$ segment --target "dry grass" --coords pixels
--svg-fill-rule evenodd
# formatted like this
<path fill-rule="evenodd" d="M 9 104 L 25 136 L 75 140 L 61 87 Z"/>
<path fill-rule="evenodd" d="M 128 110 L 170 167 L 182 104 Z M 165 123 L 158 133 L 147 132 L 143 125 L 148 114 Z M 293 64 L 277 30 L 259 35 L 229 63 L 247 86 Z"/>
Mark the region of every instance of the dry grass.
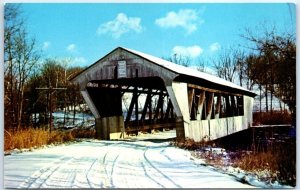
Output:
<path fill-rule="evenodd" d="M 75 128 L 77 129 L 73 129 L 71 132 L 72 136 L 75 138 L 94 138 L 96 133 L 95 129 L 87 129 Z"/>
<path fill-rule="evenodd" d="M 210 146 L 214 146 L 214 143 L 211 141 L 206 142 L 204 141 L 196 142 L 192 139 L 187 138 L 187 139 L 176 140 L 176 141 L 171 142 L 171 145 L 177 146 L 177 147 L 190 150 L 195 150 L 203 147 Z"/>
<path fill-rule="evenodd" d="M 94 130 L 82 130 L 78 129 L 70 131 L 63 131 L 55 130 L 50 133 L 49 131 L 41 128 L 36 129 L 32 128 L 28 128 L 30 129 L 12 130 L 5 130 L 4 137 L 4 151 L 7 151 L 15 149 L 32 148 L 36 148 L 49 144 L 57 144 L 75 140 L 75 138 L 90 138 L 94 137 Z"/>
<path fill-rule="evenodd" d="M 290 139 L 283 143 L 275 143 L 273 144 L 263 151 L 239 151 L 230 153 L 231 161 L 233 167 L 238 167 L 248 172 L 254 173 L 259 175 L 265 171 L 270 171 L 270 176 L 267 176 L 268 180 L 272 181 L 276 180 L 283 184 L 294 186 L 296 185 L 296 143 L 295 139 Z M 204 147 L 213 147 L 215 146 L 214 142 L 195 142 L 189 138 L 184 141 L 176 141 L 171 143 L 180 148 L 191 150 L 195 150 L 200 149 Z M 222 161 L 221 157 L 215 156 L 215 157 L 210 154 L 203 154 L 196 156 L 206 159 L 207 163 L 216 167 L 221 167 L 225 166 Z"/>
<path fill-rule="evenodd" d="M 270 112 L 266 112 L 258 113 L 260 112 L 253 113 L 253 125 L 258 125 L 260 124 L 269 125 L 288 124 L 291 124 L 292 120 L 291 114 L 290 114 L 287 112 L 279 112 L 273 111 L 272 115 Z"/>
<path fill-rule="evenodd" d="M 277 180 L 284 184 L 295 186 L 296 184 L 296 144 L 294 140 L 290 140 L 290 141 L 283 144 L 276 144 L 271 147 L 267 150 L 263 152 L 258 152 L 247 155 L 237 158 L 233 160 L 233 165 L 242 169 L 249 171 L 254 171 L 266 169 L 270 171 L 273 175 L 273 180 Z"/>

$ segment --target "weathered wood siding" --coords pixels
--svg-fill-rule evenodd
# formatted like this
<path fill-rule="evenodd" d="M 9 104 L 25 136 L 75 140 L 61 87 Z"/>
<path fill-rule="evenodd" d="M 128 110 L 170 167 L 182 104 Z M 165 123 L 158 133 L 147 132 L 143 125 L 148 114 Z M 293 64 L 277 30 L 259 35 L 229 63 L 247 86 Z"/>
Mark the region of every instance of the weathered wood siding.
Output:
<path fill-rule="evenodd" d="M 196 141 L 206 140 L 208 136 L 210 140 L 212 140 L 244 130 L 252 126 L 252 112 L 253 98 L 245 96 L 244 97 L 244 115 L 242 116 L 238 116 L 223 118 L 214 119 L 206 120 L 193 120 L 191 121 L 186 115 L 185 119 L 185 134 L 186 138 L 190 138 Z M 183 105 L 180 107 L 189 107 L 187 106 L 183 106 Z"/>
<path fill-rule="evenodd" d="M 136 78 L 136 72 L 138 73 L 138 77 L 155 77 L 159 76 L 163 79 L 166 85 L 171 84 L 171 81 L 178 75 L 149 61 L 128 52 L 118 49 L 113 54 L 109 54 L 105 57 L 97 62 L 85 71 L 73 81 L 80 85 L 81 90 L 84 90 L 88 82 L 96 80 L 106 80 L 113 79 L 117 78 L 116 73 L 118 62 L 122 60 L 126 61 L 126 72 L 127 78 Z"/>

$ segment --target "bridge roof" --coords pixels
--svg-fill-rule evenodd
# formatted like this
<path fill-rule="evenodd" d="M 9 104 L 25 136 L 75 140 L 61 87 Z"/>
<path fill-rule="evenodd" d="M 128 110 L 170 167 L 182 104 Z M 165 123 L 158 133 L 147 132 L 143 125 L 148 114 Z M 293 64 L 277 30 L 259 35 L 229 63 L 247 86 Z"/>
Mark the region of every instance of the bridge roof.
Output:
<path fill-rule="evenodd" d="M 251 96 L 255 96 L 256 94 L 242 87 L 224 79 L 214 76 L 210 74 L 198 71 L 198 70 L 187 67 L 180 65 L 174 63 L 154 56 L 141 52 L 127 48 L 123 47 L 118 47 L 109 53 L 98 61 L 90 66 L 82 72 L 86 71 L 91 67 L 96 64 L 102 59 L 104 58 L 118 49 L 121 49 L 147 60 L 174 73 L 178 74 L 179 76 L 183 76 L 186 78 L 199 79 L 222 86 L 227 87 L 231 89 L 235 89 L 239 91 L 241 91 Z M 80 73 L 71 80 L 74 80 L 79 75 L 82 73 Z"/>

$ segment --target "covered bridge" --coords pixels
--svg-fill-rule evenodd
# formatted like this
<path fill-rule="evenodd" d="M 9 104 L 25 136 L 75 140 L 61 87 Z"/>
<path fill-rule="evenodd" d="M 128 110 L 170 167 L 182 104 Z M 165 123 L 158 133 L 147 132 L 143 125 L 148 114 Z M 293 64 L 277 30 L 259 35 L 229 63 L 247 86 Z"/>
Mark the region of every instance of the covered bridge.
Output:
<path fill-rule="evenodd" d="M 93 64 L 73 78 L 72 81 L 78 84 L 82 95 L 96 119 L 96 137 L 102 139 L 121 138 L 127 133 L 142 131 L 150 131 L 153 129 L 172 128 L 176 128 L 176 134 L 177 138 L 190 138 L 196 141 L 200 141 L 205 138 L 213 140 L 251 127 L 252 121 L 252 110 L 254 93 L 235 84 L 214 76 L 189 68 L 140 52 L 122 47 L 118 47 Z M 124 108 L 125 100 L 129 100 L 128 107 Z"/>

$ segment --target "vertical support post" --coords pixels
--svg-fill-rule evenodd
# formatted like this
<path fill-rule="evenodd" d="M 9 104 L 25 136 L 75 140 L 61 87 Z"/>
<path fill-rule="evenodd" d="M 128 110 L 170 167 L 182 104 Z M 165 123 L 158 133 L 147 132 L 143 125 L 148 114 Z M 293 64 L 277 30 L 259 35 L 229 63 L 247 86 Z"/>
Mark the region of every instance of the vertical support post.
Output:
<path fill-rule="evenodd" d="M 235 98 L 232 94 L 230 97 L 231 101 L 232 115 L 232 116 L 236 116 L 237 113 L 236 108 L 236 103 Z"/>
<path fill-rule="evenodd" d="M 188 91 L 188 99 L 189 113 L 191 118 L 192 118 L 191 113 L 192 115 L 192 109 L 193 105 L 194 95 L 195 91 L 194 88 L 189 88 Z"/>
<path fill-rule="evenodd" d="M 210 93 L 209 96 L 207 107 L 207 114 L 206 119 L 209 120 L 211 119 L 212 111 L 214 97 L 214 93 Z"/>
<path fill-rule="evenodd" d="M 150 89 L 149 88 L 147 95 L 143 110 L 141 118 L 141 120 L 144 120 L 147 113 L 147 109 L 149 108 L 150 109 L 151 107 L 151 97 L 152 99 L 151 94 L 152 90 Z M 150 114 L 150 110 L 149 111 Z"/>
<path fill-rule="evenodd" d="M 203 108 L 203 106 L 205 99 L 205 91 L 201 91 L 199 95 L 198 103 L 197 110 L 198 108 L 197 118 L 195 119 L 200 120 L 201 120 Z"/>
<path fill-rule="evenodd" d="M 136 93 L 133 93 L 131 101 L 128 112 L 127 113 L 126 120 L 124 121 L 129 122 L 133 111 L 134 105 L 134 100 L 135 96 L 134 98 L 135 94 Z"/>
<path fill-rule="evenodd" d="M 137 129 L 139 125 L 138 112 L 138 93 L 137 91 L 138 89 L 136 85 L 134 90 L 135 96 L 135 111 L 136 127 Z M 138 79 L 138 69 L 136 69 L 135 78 Z M 138 135 L 138 131 L 136 131 L 136 135 Z"/>
<path fill-rule="evenodd" d="M 160 113 L 160 120 L 163 121 L 164 116 L 163 105 L 164 107 L 164 102 L 165 98 L 163 94 L 163 90 L 161 90 L 160 94 L 161 92 L 161 98 Z"/>
<path fill-rule="evenodd" d="M 170 113 L 172 110 L 172 103 L 170 99 L 168 97 L 168 102 L 166 111 L 164 119 L 167 120 L 169 117 Z"/>
<path fill-rule="evenodd" d="M 231 117 L 232 116 L 231 105 L 230 107 L 229 96 L 227 95 L 225 96 L 226 108 L 226 117 Z"/>
<path fill-rule="evenodd" d="M 159 112 L 163 111 L 163 97 L 162 90 L 159 95 L 159 97 L 156 108 L 155 112 L 154 119 L 158 119 L 159 113 Z"/>
<path fill-rule="evenodd" d="M 149 105 L 149 120 L 151 124 L 152 122 L 152 95 L 150 91 L 150 96 L 149 100 L 150 98 Z"/>
<path fill-rule="evenodd" d="M 220 116 L 221 100 L 221 96 L 219 93 L 217 96 L 217 101 L 215 111 L 215 119 L 218 119 Z"/>
<path fill-rule="evenodd" d="M 137 87 L 135 87 L 134 95 L 135 93 L 134 97 L 135 111 L 135 118 L 136 124 L 138 127 L 138 120 L 139 122 L 138 115 L 138 98 L 137 91 Z"/>

